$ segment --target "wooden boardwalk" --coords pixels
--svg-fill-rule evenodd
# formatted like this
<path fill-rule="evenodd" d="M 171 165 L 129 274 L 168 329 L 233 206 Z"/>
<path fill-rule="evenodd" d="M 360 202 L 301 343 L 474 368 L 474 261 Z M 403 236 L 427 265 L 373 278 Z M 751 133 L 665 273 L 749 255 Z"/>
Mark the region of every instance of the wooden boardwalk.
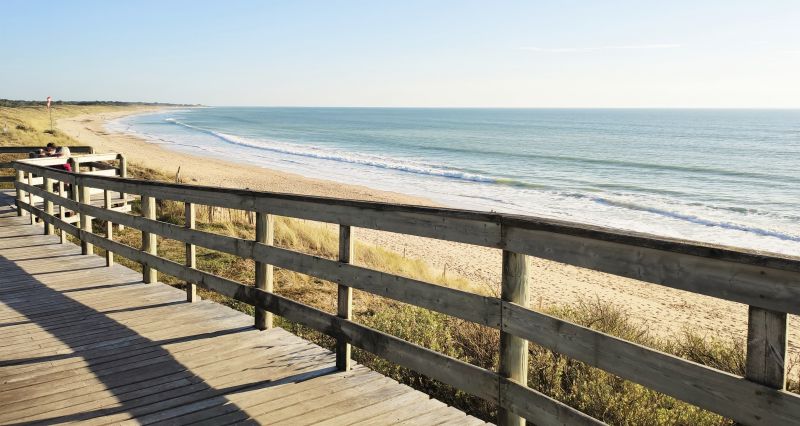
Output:
<path fill-rule="evenodd" d="M 214 424 L 243 423 L 276 424 L 479 424 L 483 422 L 357 364 L 351 372 L 337 372 L 333 353 L 278 328 L 265 331 L 254 330 L 252 317 L 212 302 L 185 303 L 185 292 L 162 284 L 142 284 L 141 274 L 118 265 L 107 268 L 102 257 L 81 255 L 79 246 L 59 243 L 59 237 L 42 235 L 42 226 L 30 226 L 28 217 L 18 217 L 10 205 L 14 200 L 7 194 L 0 194 L 0 424 L 48 424 L 78 421 L 93 424 L 124 423 Z"/>

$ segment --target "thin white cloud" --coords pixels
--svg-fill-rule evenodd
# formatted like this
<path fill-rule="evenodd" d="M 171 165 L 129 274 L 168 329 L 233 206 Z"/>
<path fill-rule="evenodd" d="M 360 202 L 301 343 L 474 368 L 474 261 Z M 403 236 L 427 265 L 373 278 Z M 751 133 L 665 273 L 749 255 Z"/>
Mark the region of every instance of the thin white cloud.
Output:
<path fill-rule="evenodd" d="M 641 45 L 617 45 L 588 47 L 571 47 L 555 48 L 533 47 L 521 47 L 518 49 L 528 51 L 554 53 L 583 52 L 607 50 L 641 50 L 664 49 L 672 49 L 681 47 L 681 44 L 643 44 Z"/>

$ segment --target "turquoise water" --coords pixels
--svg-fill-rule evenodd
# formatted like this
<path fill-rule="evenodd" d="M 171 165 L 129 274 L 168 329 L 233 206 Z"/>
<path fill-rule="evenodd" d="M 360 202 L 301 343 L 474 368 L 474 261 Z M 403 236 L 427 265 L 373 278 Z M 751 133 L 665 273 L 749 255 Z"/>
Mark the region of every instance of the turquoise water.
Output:
<path fill-rule="evenodd" d="M 227 159 L 315 177 L 423 196 L 453 207 L 535 215 L 661 235 L 796 255 L 800 254 L 800 110 L 790 110 L 414 109 L 386 108 L 221 108 L 182 110 L 128 117 L 109 123 L 108 130 L 129 132 L 178 151 Z"/>

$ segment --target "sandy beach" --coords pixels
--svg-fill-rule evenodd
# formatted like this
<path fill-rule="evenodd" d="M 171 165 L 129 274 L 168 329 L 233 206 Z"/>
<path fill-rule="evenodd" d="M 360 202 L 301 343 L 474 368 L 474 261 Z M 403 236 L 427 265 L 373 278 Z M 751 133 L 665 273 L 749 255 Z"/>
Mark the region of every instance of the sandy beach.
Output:
<path fill-rule="evenodd" d="M 537 309 L 552 305 L 576 304 L 580 301 L 600 300 L 623 306 L 634 320 L 644 323 L 658 336 L 667 336 L 689 330 L 713 337 L 738 340 L 743 343 L 746 337 L 747 321 L 747 306 L 740 304 L 538 259 L 532 259 L 531 282 L 531 306 Z M 109 132 L 105 127 L 105 122 L 128 114 L 146 112 L 145 108 L 61 119 L 56 125 L 64 133 L 94 147 L 99 152 L 122 152 L 131 161 L 175 175 L 179 167 L 182 181 L 192 183 L 293 193 L 412 204 L 435 205 L 432 201 L 397 193 L 376 190 L 365 186 L 349 185 L 215 159 L 178 153 L 127 134 Z M 459 275 L 494 291 L 500 287 L 501 254 L 499 250 L 363 229 L 358 229 L 355 236 L 360 240 L 425 260 L 436 270 Z M 790 316 L 790 352 L 798 354 L 797 339 L 800 323 L 796 317 Z"/>

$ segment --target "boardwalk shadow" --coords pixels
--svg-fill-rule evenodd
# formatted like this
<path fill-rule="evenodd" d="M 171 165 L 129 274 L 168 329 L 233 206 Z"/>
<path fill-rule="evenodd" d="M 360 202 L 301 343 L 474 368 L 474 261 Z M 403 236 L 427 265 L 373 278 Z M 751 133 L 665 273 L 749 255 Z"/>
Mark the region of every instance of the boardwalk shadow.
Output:
<path fill-rule="evenodd" d="M 212 339 L 252 330 L 251 327 L 221 325 L 214 330 L 195 328 L 188 335 L 154 340 L 139 334 L 133 327 L 146 327 L 148 316 L 163 316 L 181 302 L 148 302 L 139 306 L 112 306 L 103 312 L 71 297 L 82 295 L 81 285 L 48 285 L 44 282 L 62 266 L 59 261 L 41 261 L 34 276 L 3 255 L 4 247 L 0 250 L 0 318 L 0 424 L 47 424 L 86 420 L 104 416 L 115 422 L 132 418 L 181 422 L 176 416 L 225 405 L 225 414 L 242 410 L 224 397 L 228 392 L 271 387 L 279 384 L 302 381 L 333 372 L 329 368 L 285 374 L 275 380 L 249 382 L 222 389 L 211 387 L 166 349 L 167 345 L 184 344 L 181 350 L 208 350 L 224 352 L 226 347 L 208 349 Z M 104 292 L 135 291 L 135 285 L 123 280 L 121 284 L 87 285 L 84 289 Z M 131 317 L 137 325 L 127 326 L 108 315 L 121 312 L 132 313 L 125 321 L 131 325 Z M 0 220 L 8 216 L 8 211 L 0 211 Z M 52 237 L 52 246 L 60 246 L 56 237 Z M 227 371 L 218 374 L 235 374 L 234 370 Z M 102 293 L 92 298 L 105 297 Z M 215 417 L 210 409 L 209 418 Z"/>

